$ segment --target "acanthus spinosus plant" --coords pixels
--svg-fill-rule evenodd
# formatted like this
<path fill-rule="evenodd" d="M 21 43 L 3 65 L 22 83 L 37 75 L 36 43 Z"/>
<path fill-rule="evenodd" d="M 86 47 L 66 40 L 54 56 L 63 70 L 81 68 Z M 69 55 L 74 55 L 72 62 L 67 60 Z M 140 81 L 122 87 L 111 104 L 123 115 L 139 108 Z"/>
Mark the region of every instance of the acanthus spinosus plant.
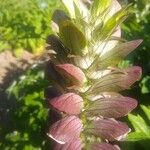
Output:
<path fill-rule="evenodd" d="M 132 98 L 123 96 L 118 92 L 131 88 L 129 87 L 141 78 L 141 68 L 137 66 L 133 66 L 128 68 L 123 69 L 117 68 L 118 63 L 137 47 L 138 47 L 143 40 L 135 40 L 128 42 L 121 38 L 121 32 L 120 25 L 127 17 L 129 13 L 129 6 L 121 6 L 117 0 L 101 0 L 87 1 L 86 4 L 79 0 L 62 0 L 63 4 L 67 10 L 66 13 L 62 10 L 56 10 L 53 15 L 53 20 L 52 27 L 55 33 L 55 34 L 48 37 L 46 49 L 50 55 L 50 59 L 47 63 L 46 73 L 52 84 L 52 86 L 47 88 L 48 97 L 46 96 L 51 113 L 50 118 L 55 120 L 49 129 L 47 135 L 56 142 L 53 150 L 79 150 L 83 149 L 90 150 L 118 150 L 120 146 L 117 146 L 118 141 L 123 140 L 131 130 L 123 121 L 115 120 L 126 115 L 134 109 L 137 105 L 137 101 Z"/>

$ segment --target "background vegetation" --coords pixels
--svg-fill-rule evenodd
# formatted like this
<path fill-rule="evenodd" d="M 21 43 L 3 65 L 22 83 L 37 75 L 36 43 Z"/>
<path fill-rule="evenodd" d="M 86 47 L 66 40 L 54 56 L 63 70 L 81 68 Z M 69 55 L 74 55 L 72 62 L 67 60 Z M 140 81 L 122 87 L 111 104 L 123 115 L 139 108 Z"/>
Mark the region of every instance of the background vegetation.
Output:
<path fill-rule="evenodd" d="M 4 51 L 6 49 L 10 49 L 17 53 L 21 52 L 21 50 L 25 49 L 31 52 L 36 53 L 43 49 L 43 45 L 47 36 L 50 34 L 51 30 L 50 25 L 51 15 L 53 11 L 54 8 L 58 7 L 59 3 L 59 0 L 19 0 L 21 1 L 15 0 L 0 0 L 0 10 L 1 8 L 0 15 L 0 34 L 1 32 L 0 39 L 0 51 Z"/>
<path fill-rule="evenodd" d="M 48 111 L 45 105 L 44 98 L 44 88 L 49 84 L 44 78 L 44 64 L 38 64 L 32 66 L 22 75 L 14 79 L 5 89 L 1 89 L 6 95 L 5 99 L 0 99 L 0 149 L 5 150 L 31 150 L 50 149 L 50 144 L 49 140 L 45 134 L 48 124 L 47 120 L 48 116 Z M 143 76 L 140 82 L 135 85 L 131 90 L 125 93 L 126 94 L 139 100 L 140 105 L 133 114 L 131 114 L 126 118 L 134 132 L 129 135 L 127 142 L 123 142 L 122 146 L 124 150 L 150 150 L 150 101 L 149 103 L 150 95 L 150 19 L 150 0 L 121 0 L 124 2 L 128 3 L 132 2 L 134 7 L 133 14 L 122 26 L 123 32 L 123 37 L 129 40 L 141 38 L 144 40 L 143 44 L 124 61 L 120 65 L 123 67 L 130 65 L 140 65 L 143 70 Z M 59 0 L 19 0 L 0 0 L 0 51 L 3 52 L 8 49 L 14 53 L 14 55 L 19 56 L 25 49 L 34 54 L 38 54 L 42 52 L 46 37 L 51 33 L 50 26 L 51 15 L 54 9 L 56 9 L 60 4 Z"/>

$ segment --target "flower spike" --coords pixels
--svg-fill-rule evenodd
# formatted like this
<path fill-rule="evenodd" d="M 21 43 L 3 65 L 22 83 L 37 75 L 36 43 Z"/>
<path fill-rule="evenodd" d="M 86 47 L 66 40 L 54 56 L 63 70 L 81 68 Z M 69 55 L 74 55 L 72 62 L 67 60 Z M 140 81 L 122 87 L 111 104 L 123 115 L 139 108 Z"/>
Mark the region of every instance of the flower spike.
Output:
<path fill-rule="evenodd" d="M 130 89 L 134 83 L 140 80 L 142 73 L 142 69 L 138 66 L 134 66 L 123 69 L 117 67 L 119 62 L 123 60 L 124 58 L 141 44 L 142 40 L 134 40 L 127 42 L 121 38 L 121 29 L 120 24 L 126 19 L 129 14 L 130 5 L 122 7 L 117 0 L 69 0 L 69 1 L 63 0 L 62 2 L 68 12 L 67 14 L 62 10 L 56 10 L 52 16 L 54 28 L 55 30 L 53 35 L 48 36 L 46 48 L 50 57 L 46 67 L 46 75 L 51 84 L 45 91 L 45 96 L 48 106 L 50 109 L 49 113 L 51 118 L 50 122 L 51 124 L 47 134 L 55 143 L 53 150 L 80 150 L 84 149 L 89 150 L 121 150 L 116 144 L 121 140 L 124 140 L 130 131 L 130 129 L 127 124 L 114 119 L 117 119 L 125 116 L 137 107 L 137 100 L 120 94 L 121 91 Z"/>

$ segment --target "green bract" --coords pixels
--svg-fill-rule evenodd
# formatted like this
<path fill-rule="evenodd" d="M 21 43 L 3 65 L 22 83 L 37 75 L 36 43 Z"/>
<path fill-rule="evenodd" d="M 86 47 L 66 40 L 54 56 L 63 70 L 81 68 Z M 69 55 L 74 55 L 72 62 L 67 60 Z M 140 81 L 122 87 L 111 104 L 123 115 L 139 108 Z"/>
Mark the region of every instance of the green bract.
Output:
<path fill-rule="evenodd" d="M 82 50 L 86 45 L 86 39 L 82 32 L 70 21 L 68 20 L 64 20 L 66 21 L 62 21 L 59 25 L 59 31 L 60 37 L 65 46 L 69 48 L 71 52 L 71 54 L 82 55 Z"/>

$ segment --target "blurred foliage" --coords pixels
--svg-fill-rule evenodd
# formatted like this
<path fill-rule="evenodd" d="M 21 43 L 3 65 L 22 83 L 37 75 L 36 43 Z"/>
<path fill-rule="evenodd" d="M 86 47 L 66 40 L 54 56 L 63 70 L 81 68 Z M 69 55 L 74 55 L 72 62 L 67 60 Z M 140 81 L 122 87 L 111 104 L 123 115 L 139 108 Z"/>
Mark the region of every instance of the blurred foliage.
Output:
<path fill-rule="evenodd" d="M 44 75 L 43 68 L 42 68 L 38 66 L 33 66 L 32 68 L 27 71 L 27 73 L 19 78 L 18 81 L 14 81 L 11 85 L 7 90 L 8 96 L 8 101 L 9 103 L 13 101 L 14 101 L 14 105 L 7 109 L 8 114 L 7 115 L 7 121 L 6 123 L 0 122 L 3 124 L 0 128 L 0 149 L 3 150 L 38 150 L 45 147 L 46 141 L 46 122 L 48 114 L 48 110 L 46 108 L 44 98 L 44 88 L 47 86 L 48 82 L 44 79 Z"/>
<path fill-rule="evenodd" d="M 134 64 L 135 64 L 139 65 L 143 67 L 143 76 L 147 75 L 145 74 L 150 74 L 150 43 L 149 45 L 150 37 L 149 35 L 150 31 L 150 0 L 129 0 L 129 3 L 133 2 L 133 7 L 134 7 L 133 11 L 133 15 L 130 16 L 122 27 L 124 34 L 123 36 L 129 40 L 134 39 L 143 39 L 143 42 L 139 48 L 133 53 L 129 57 L 130 61 Z"/>
<path fill-rule="evenodd" d="M 54 8 L 59 5 L 59 0 L 19 0 L 21 1 L 15 0 L 0 0 L 0 34 L 1 32 L 0 39 L 0 51 L 2 51 L 6 49 L 10 49 L 14 51 L 15 54 L 22 53 L 23 49 L 25 49 L 36 54 L 39 54 L 43 49 L 43 45 L 47 36 L 51 33 L 50 25 L 51 15 L 53 11 Z"/>
<path fill-rule="evenodd" d="M 137 112 L 139 113 L 135 115 L 131 114 L 128 115 L 128 118 L 133 128 L 132 127 L 132 132 L 130 133 L 129 134 L 127 139 L 126 142 L 124 142 L 122 146 L 123 148 L 123 150 L 149 150 L 150 146 L 150 106 L 147 106 L 147 107 L 143 105 L 140 105 L 141 111 Z"/>
<path fill-rule="evenodd" d="M 137 65 L 141 66 L 143 70 L 143 76 L 141 80 L 138 88 L 134 89 L 133 94 L 134 97 L 136 95 L 137 100 L 138 99 L 140 99 L 140 103 L 145 104 L 145 105 L 149 103 L 150 91 L 150 47 L 150 43 L 149 45 L 150 39 L 150 34 L 149 36 L 150 30 L 150 0 L 128 0 L 129 3 L 133 2 L 133 13 L 122 26 L 124 37 L 129 40 L 136 39 L 143 39 L 143 43 L 132 53 L 129 55 L 127 59 L 130 64 Z"/>
<path fill-rule="evenodd" d="M 124 63 L 125 64 L 132 65 L 130 64 L 142 66 L 143 72 L 142 78 L 139 84 L 139 87 L 138 85 L 131 90 L 129 95 L 136 98 L 140 102 L 138 103 L 142 104 L 141 106 L 142 109 L 138 108 L 136 111 L 135 115 L 130 114 L 128 118 L 129 118 L 129 122 L 134 129 L 134 133 L 129 134 L 128 140 L 130 141 L 124 143 L 123 146 L 126 150 L 149 150 L 150 148 L 150 117 L 149 119 L 150 113 L 149 101 L 150 95 L 150 43 L 149 45 L 150 39 L 150 34 L 149 36 L 150 30 L 150 0 L 128 0 L 129 3 L 133 3 L 133 13 L 122 26 L 123 31 L 124 35 L 122 36 L 129 40 L 136 39 L 143 39 L 143 42 L 139 48 L 131 54 L 129 55 L 127 59 Z"/>
<path fill-rule="evenodd" d="M 146 75 L 148 76 L 144 76 L 141 82 L 141 92 L 144 94 L 150 93 L 150 76 Z"/>

